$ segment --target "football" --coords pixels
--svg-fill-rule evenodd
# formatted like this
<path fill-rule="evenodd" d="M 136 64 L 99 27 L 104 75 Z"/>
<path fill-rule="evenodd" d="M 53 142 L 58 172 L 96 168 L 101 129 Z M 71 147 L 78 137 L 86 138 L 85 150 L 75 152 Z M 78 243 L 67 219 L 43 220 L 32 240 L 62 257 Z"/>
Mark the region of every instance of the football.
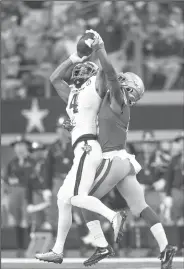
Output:
<path fill-rule="evenodd" d="M 90 43 L 91 40 L 94 40 L 94 34 L 92 33 L 85 33 L 80 39 L 77 44 L 77 50 L 78 56 L 82 58 L 84 56 L 89 56 L 92 52 L 92 48 L 85 43 L 85 41 L 88 41 Z"/>

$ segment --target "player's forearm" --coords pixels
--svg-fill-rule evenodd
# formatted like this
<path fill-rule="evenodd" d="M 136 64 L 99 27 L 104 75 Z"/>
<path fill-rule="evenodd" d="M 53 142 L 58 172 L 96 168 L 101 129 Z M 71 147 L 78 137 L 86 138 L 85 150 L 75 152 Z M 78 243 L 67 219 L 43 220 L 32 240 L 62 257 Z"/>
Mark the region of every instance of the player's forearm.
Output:
<path fill-rule="evenodd" d="M 108 59 L 108 58 L 105 48 L 103 44 L 99 44 L 101 45 L 97 45 L 99 46 L 95 48 L 96 50 L 96 54 L 99 60 L 103 70 L 108 79 L 109 80 L 113 80 L 117 78 L 117 75 L 115 70 L 113 66 L 109 60 Z"/>
<path fill-rule="evenodd" d="M 50 78 L 50 80 L 55 89 L 62 100 L 67 103 L 68 99 L 68 98 L 70 91 L 69 85 L 65 81 L 67 78 L 67 73 L 73 65 L 73 63 L 69 57 L 67 60 L 60 64 L 52 74 Z"/>
<path fill-rule="evenodd" d="M 100 62 L 102 66 L 102 68 L 106 76 L 108 83 L 108 87 L 110 91 L 111 97 L 115 99 L 118 104 L 120 101 L 121 105 L 123 101 L 121 97 L 120 96 L 121 94 L 120 87 L 118 79 L 117 74 L 113 66 L 109 60 L 104 46 L 102 43 L 99 48 L 99 49 L 96 50 L 97 57 L 98 57 Z"/>
<path fill-rule="evenodd" d="M 59 65 L 55 70 L 50 77 L 50 79 L 51 83 L 55 83 L 53 82 L 59 79 L 60 80 L 64 80 L 65 75 L 68 70 L 73 64 L 73 63 L 70 59 L 69 57 L 68 59 Z"/>

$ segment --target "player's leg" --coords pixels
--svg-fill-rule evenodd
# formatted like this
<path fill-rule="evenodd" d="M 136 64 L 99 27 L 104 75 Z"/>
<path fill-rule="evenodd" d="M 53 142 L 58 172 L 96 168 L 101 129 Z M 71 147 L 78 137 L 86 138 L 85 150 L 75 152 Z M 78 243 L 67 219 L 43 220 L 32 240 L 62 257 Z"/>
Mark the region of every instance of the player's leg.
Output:
<path fill-rule="evenodd" d="M 72 224 L 72 205 L 70 204 L 70 200 L 73 195 L 73 192 L 75 184 L 76 171 L 78 166 L 78 156 L 75 156 L 73 163 L 73 165 L 70 171 L 64 181 L 64 182 L 57 195 L 58 215 L 57 235 L 55 243 L 51 251 L 48 252 L 43 254 L 35 254 L 37 259 L 49 262 L 58 263 L 62 263 L 63 259 L 63 252 L 65 241 Z"/>
<path fill-rule="evenodd" d="M 67 176 L 64 181 L 64 182 L 57 195 L 58 215 L 58 224 L 56 241 L 54 247 L 52 248 L 53 252 L 57 253 L 58 254 L 63 252 L 65 241 L 68 233 L 72 224 L 72 211 L 71 198 L 74 194 L 77 183 L 77 173 L 79 166 L 80 160 L 83 153 L 81 147 L 76 148 L 75 152 L 75 156 L 73 161 L 73 165 Z"/>
<path fill-rule="evenodd" d="M 160 248 L 162 264 L 162 268 L 170 268 L 169 266 L 171 265 L 173 257 L 175 253 L 175 248 L 171 246 L 168 245 L 168 241 L 163 227 L 158 217 L 154 211 L 149 207 L 145 200 L 143 188 L 142 187 L 137 180 L 135 174 L 133 174 L 125 177 L 123 181 L 121 181 L 117 184 L 117 188 L 120 193 L 122 196 L 126 201 L 129 207 L 133 214 L 137 216 L 141 216 L 147 223 L 149 225 L 150 229 Z"/>
<path fill-rule="evenodd" d="M 72 215 L 71 208 L 72 206 L 70 202 L 71 201 L 71 197 L 76 193 L 76 189 L 78 193 L 80 174 L 83 167 L 80 167 L 82 162 L 84 162 L 84 160 L 81 162 L 82 155 L 84 158 L 84 151 L 82 150 L 82 146 L 80 143 L 75 150 L 75 156 L 72 167 L 57 195 L 58 199 L 58 225 L 57 236 L 55 244 L 51 251 L 48 252 L 44 254 L 37 254 L 36 257 L 38 259 L 50 262 L 58 263 L 62 263 L 63 256 L 62 254 L 66 238 L 72 223 Z M 85 185 L 86 189 L 91 187 Z M 89 169 L 88 172 L 90 171 Z"/>
<path fill-rule="evenodd" d="M 91 147 L 91 151 L 86 154 L 85 159 L 83 162 L 83 165 L 77 170 L 80 172 L 80 176 L 78 172 L 76 185 L 78 185 L 78 187 L 75 192 L 73 197 L 71 199 L 71 204 L 78 207 L 87 209 L 88 210 L 98 213 L 102 215 L 111 221 L 114 217 L 115 216 L 115 212 L 114 212 L 101 203 L 99 200 L 94 197 L 88 195 L 93 184 L 98 166 L 100 165 L 102 158 L 102 154 L 100 146 L 97 141 L 88 141 L 88 143 Z"/>
<path fill-rule="evenodd" d="M 100 199 L 113 189 L 125 176 L 129 174 L 132 168 L 132 167 L 128 159 L 124 160 L 123 165 L 122 167 L 122 161 L 120 157 L 114 157 L 112 161 L 108 160 L 110 159 L 102 160 L 106 163 L 104 165 L 105 169 L 101 168 L 104 170 L 95 178 L 95 180 L 91 188 L 89 195 L 91 195 L 99 199 Z"/>
<path fill-rule="evenodd" d="M 117 184 L 117 188 L 120 193 L 124 198 L 126 201 L 132 213 L 136 216 L 140 216 L 146 221 L 152 232 L 160 247 L 160 250 L 163 251 L 168 243 L 167 240 L 164 230 L 159 220 L 159 219 L 155 213 L 148 205 L 145 200 L 144 193 L 144 191 L 142 187 L 139 183 L 136 178 L 136 175 L 128 175 L 125 179 Z M 156 235 L 158 234 L 159 236 Z"/>
<path fill-rule="evenodd" d="M 27 231 L 27 221 L 25 211 L 24 211 L 26 199 L 25 201 L 25 188 L 18 186 L 11 186 L 9 190 L 9 208 L 12 219 L 11 218 L 12 222 L 11 224 L 15 229 L 16 238 L 17 248 L 17 257 L 23 257 L 24 255 L 24 240 L 25 234 Z"/>
<path fill-rule="evenodd" d="M 58 203 L 57 201 L 58 207 L 58 220 L 57 235 L 55 243 L 51 251 L 48 252 L 43 254 L 36 254 L 36 256 L 35 256 L 37 259 L 49 262 L 58 263 L 62 263 L 63 259 L 63 252 L 65 241 L 72 224 L 72 205 L 67 202 L 68 196 L 66 200 L 65 199 L 67 193 L 63 186 L 59 189 L 58 196 Z"/>
<path fill-rule="evenodd" d="M 97 182 L 95 179 L 95 181 L 90 192 L 90 194 L 99 199 L 103 198 L 106 194 L 110 192 L 117 184 L 120 181 L 131 171 L 131 166 L 129 161 L 128 160 L 124 160 L 124 165 L 122 168 L 122 161 L 119 157 L 115 157 L 111 163 L 110 169 L 107 176 L 105 172 L 102 176 Z M 82 212 L 90 232 L 93 236 L 95 243 L 99 247 L 103 245 L 104 247 L 104 242 L 107 242 L 106 241 L 100 226 L 100 222 L 98 221 L 97 214 L 89 211 L 87 210 L 83 210 Z M 96 234 L 95 232 L 96 229 Z"/>
<path fill-rule="evenodd" d="M 58 194 L 58 203 L 57 201 L 58 207 L 58 225 L 56 241 L 54 246 L 52 249 L 55 253 L 59 253 L 58 254 L 63 252 L 65 242 L 69 231 L 72 224 L 72 206 L 64 201 L 63 199 L 59 199 L 59 196 L 62 195 L 62 188 L 61 188 Z"/>
<path fill-rule="evenodd" d="M 55 243 L 52 249 L 53 250 L 43 254 L 37 254 L 36 257 L 38 259 L 50 262 L 58 263 L 62 263 L 63 258 L 62 251 L 63 253 L 64 244 L 72 223 L 72 212 L 71 197 L 76 193 L 76 189 L 78 193 L 78 191 L 80 178 L 80 174 L 82 171 L 82 167 L 81 163 L 85 161 L 83 159 L 85 157 L 84 153 L 86 153 L 82 150 L 82 146 L 80 142 L 77 146 L 74 153 L 75 155 L 72 168 L 71 169 L 64 181 L 63 185 L 60 189 L 57 196 L 58 212 L 58 220 L 57 235 Z"/>
<path fill-rule="evenodd" d="M 96 178 L 93 187 L 90 193 L 94 196 L 98 198 L 101 198 L 110 191 L 113 187 L 117 185 L 117 183 L 127 176 L 130 172 L 131 173 L 140 171 L 141 167 L 135 159 L 135 157 L 131 155 L 126 153 L 127 152 L 123 150 L 116 153 L 116 157 L 114 157 L 112 161 L 112 165 L 108 174 L 106 175 L 105 176 L 105 181 L 104 179 L 104 175 L 98 182 Z M 100 237 L 105 243 L 103 234 L 101 231 L 100 223 L 97 221 L 93 221 L 96 219 L 96 215 L 92 214 L 87 211 L 83 211 L 84 213 L 84 217 L 86 221 L 88 224 L 89 229 L 91 229 L 93 234 L 94 238 L 98 237 L 99 244 L 100 247 Z M 131 159 L 131 162 L 128 160 Z M 95 235 L 95 231 L 96 229 L 96 233 Z M 125 217 L 125 213 L 124 216 L 122 217 Z M 97 235 L 98 232 L 98 236 Z"/>
<path fill-rule="evenodd" d="M 60 175 L 60 178 L 53 178 L 52 194 L 50 207 L 48 208 L 47 213 L 48 211 L 48 215 L 47 219 L 48 221 L 51 225 L 54 232 L 54 234 L 57 230 L 58 223 L 57 223 L 56 219 L 58 220 L 58 203 L 57 195 L 61 187 L 63 182 L 64 182 L 65 176 L 63 179 Z"/>
<path fill-rule="evenodd" d="M 94 264 L 108 256 L 113 256 L 114 252 L 110 246 L 109 245 L 105 237 L 101 227 L 100 222 L 96 213 L 91 212 L 87 210 L 82 210 L 83 214 L 85 220 L 91 236 L 93 239 L 94 244 L 97 246 L 95 253 L 84 262 L 84 265 L 87 266 Z M 108 174 L 104 173 L 102 175 L 99 180 L 95 180 L 94 184 L 90 192 L 90 195 L 92 195 L 99 199 L 100 199 L 104 196 L 116 186 L 118 182 L 128 174 L 131 170 L 131 166 L 129 161 L 128 160 L 124 160 L 124 165 L 122 168 L 122 161 L 119 157 L 115 157 L 111 163 L 111 165 Z M 124 221 L 126 220 L 126 216 L 125 211 L 123 215 Z"/>
<path fill-rule="evenodd" d="M 92 211 L 101 215 L 108 219 L 112 224 L 114 230 L 114 234 L 115 240 L 116 240 L 121 224 L 122 218 L 119 212 L 118 213 L 110 209 L 106 206 L 98 199 L 96 197 L 90 196 L 88 195 L 94 181 L 95 177 L 96 171 L 102 159 L 102 154 L 100 146 L 97 141 L 90 141 L 88 142 L 91 147 L 91 151 L 86 154 L 85 157 L 81 166 L 79 165 L 77 180 L 76 179 L 77 191 L 73 193 L 76 195 L 71 198 L 71 203 L 72 205 Z M 81 160 L 80 163 L 81 165 Z"/>

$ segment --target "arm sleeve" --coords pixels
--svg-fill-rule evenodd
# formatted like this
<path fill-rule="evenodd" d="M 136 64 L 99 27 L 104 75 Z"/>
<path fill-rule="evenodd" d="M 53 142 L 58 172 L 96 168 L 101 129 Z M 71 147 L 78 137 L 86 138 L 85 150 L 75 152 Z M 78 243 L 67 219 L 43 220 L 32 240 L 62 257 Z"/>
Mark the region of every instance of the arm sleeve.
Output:
<path fill-rule="evenodd" d="M 108 59 L 107 53 L 106 53 L 104 45 L 100 45 L 100 47 L 98 48 L 96 48 L 96 53 L 98 57 L 103 70 L 105 74 L 108 87 L 110 91 L 111 98 L 114 98 L 118 104 L 120 104 L 122 107 L 123 99 L 121 95 L 121 89 L 117 74 L 113 66 L 109 60 Z"/>
<path fill-rule="evenodd" d="M 104 98 L 107 91 L 107 84 L 105 74 L 103 70 L 104 69 L 100 69 L 97 75 L 96 84 L 96 89 L 99 95 L 102 99 Z"/>

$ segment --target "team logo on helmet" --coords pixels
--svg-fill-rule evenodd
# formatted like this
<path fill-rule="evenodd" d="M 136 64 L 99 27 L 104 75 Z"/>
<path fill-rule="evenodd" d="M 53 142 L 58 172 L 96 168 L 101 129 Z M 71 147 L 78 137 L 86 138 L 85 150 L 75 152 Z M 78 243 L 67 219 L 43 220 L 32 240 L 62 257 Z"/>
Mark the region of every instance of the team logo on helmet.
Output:
<path fill-rule="evenodd" d="M 82 84 L 86 82 L 89 78 L 97 74 L 98 69 L 99 69 L 97 65 L 95 63 L 91 62 L 87 61 L 89 62 L 81 63 L 77 64 L 73 69 L 72 74 L 72 78 L 71 76 L 72 81 L 76 87 L 76 88 L 80 88 Z"/>
<path fill-rule="evenodd" d="M 128 101 L 129 105 L 133 105 L 134 104 L 139 100 L 140 100 L 144 93 L 144 86 L 143 82 L 141 78 L 135 74 L 130 72 L 126 72 L 128 73 L 121 73 L 118 75 L 118 79 L 121 85 L 123 91 L 124 90 L 125 90 L 128 96 Z"/>

